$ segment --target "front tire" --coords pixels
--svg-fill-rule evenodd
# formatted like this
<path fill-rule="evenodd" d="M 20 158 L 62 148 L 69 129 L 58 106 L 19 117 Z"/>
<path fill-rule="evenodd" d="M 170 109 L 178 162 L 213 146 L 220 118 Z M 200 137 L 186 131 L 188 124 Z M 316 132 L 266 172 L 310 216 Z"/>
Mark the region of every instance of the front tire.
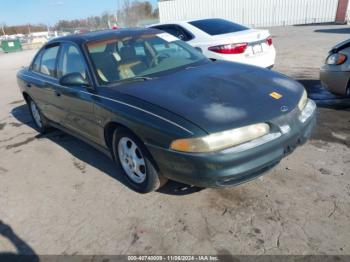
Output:
<path fill-rule="evenodd" d="M 41 112 L 34 100 L 29 97 L 28 96 L 27 101 L 28 107 L 36 129 L 42 134 L 44 134 L 48 132 L 49 131 L 49 127 L 48 122 Z"/>
<path fill-rule="evenodd" d="M 112 149 L 115 161 L 121 166 L 121 170 L 129 185 L 134 191 L 141 193 L 148 193 L 157 190 L 167 182 L 166 178 L 157 172 L 156 164 L 154 162 L 150 154 L 140 139 L 125 128 L 118 128 L 114 131 Z"/>

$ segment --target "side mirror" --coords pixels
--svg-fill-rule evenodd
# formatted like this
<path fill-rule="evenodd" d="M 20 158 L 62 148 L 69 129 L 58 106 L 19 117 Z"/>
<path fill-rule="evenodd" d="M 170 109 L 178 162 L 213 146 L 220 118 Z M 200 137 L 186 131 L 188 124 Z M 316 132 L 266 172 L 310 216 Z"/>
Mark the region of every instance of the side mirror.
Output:
<path fill-rule="evenodd" d="M 203 50 L 199 47 L 195 47 L 195 49 L 201 53 L 203 53 Z"/>
<path fill-rule="evenodd" d="M 185 38 L 186 37 L 182 34 L 179 34 L 177 37 L 181 40 L 183 41 Z"/>
<path fill-rule="evenodd" d="M 71 73 L 67 74 L 60 78 L 59 83 L 60 85 L 65 86 L 84 86 L 86 87 L 90 85 L 88 81 L 82 77 L 81 73 L 76 72 L 78 73 Z"/>

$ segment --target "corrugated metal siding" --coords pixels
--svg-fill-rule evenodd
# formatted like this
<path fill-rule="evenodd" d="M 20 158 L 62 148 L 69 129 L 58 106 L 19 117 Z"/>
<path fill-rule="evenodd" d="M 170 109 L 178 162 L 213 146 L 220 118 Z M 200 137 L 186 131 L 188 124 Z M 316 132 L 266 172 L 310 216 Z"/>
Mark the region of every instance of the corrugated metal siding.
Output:
<path fill-rule="evenodd" d="M 230 20 L 253 27 L 262 27 L 288 25 L 329 22 L 334 22 L 337 10 L 338 0 L 172 0 L 168 1 L 159 1 L 160 21 L 163 22 L 218 17 Z"/>

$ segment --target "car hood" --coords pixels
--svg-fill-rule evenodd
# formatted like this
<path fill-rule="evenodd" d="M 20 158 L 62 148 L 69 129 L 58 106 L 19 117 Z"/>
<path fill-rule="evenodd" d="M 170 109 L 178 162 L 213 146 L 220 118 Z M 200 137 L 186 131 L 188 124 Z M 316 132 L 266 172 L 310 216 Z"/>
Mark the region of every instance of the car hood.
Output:
<path fill-rule="evenodd" d="M 303 87 L 298 83 L 282 75 L 272 71 L 242 64 L 218 61 L 186 69 L 144 82 L 131 83 L 114 87 L 121 92 L 161 107 L 190 121 L 210 133 L 226 130 L 255 123 L 266 122 L 273 118 L 278 117 L 291 111 L 296 107 L 303 91 Z M 273 98 L 270 94 L 274 92 L 282 95 L 280 99 Z"/>

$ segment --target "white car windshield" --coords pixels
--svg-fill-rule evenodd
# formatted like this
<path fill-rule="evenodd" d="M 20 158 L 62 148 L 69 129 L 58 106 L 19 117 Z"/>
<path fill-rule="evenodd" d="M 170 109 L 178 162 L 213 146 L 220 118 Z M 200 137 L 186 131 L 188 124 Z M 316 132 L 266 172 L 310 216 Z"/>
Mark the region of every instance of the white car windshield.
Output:
<path fill-rule="evenodd" d="M 166 33 L 158 34 L 147 34 L 111 39 L 104 39 L 87 43 L 87 48 L 94 66 L 95 72 L 100 84 L 109 84 L 124 80 L 145 77 L 150 77 L 159 75 L 166 72 L 186 67 L 203 60 L 207 60 L 200 52 L 174 37 Z"/>

